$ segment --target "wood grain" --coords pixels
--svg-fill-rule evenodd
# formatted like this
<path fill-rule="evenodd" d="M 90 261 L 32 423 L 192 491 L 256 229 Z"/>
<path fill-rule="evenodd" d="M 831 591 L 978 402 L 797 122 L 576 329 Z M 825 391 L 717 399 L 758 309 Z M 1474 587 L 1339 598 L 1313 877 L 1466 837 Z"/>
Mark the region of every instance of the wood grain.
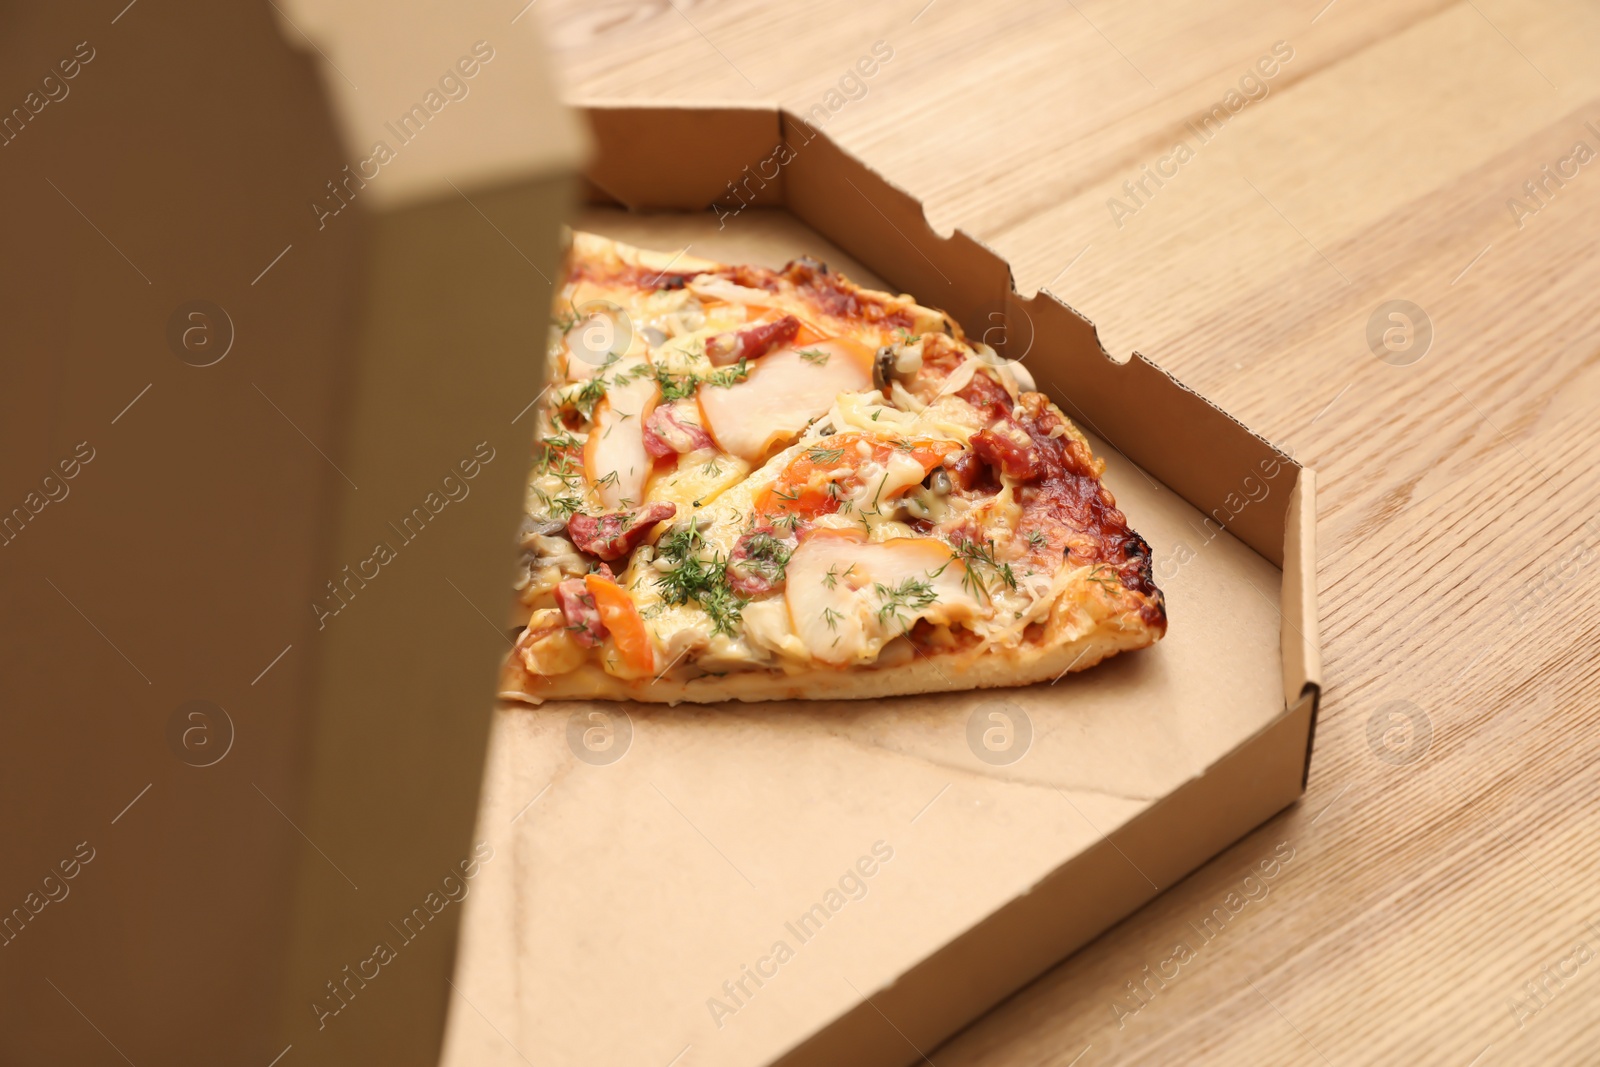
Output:
<path fill-rule="evenodd" d="M 1600 1030 L 1600 800 L 1593 563 L 1600 555 L 1597 401 L 1600 396 L 1600 158 L 1518 216 L 1507 204 L 1581 142 L 1600 153 L 1600 13 L 1582 2 L 1400 0 L 1012 3 L 602 3 L 548 0 L 540 6 L 571 94 L 641 101 L 774 99 L 801 111 L 814 107 L 877 40 L 895 52 L 825 129 L 923 201 L 935 226 L 964 228 L 1009 257 L 1024 291 L 1046 286 L 1096 321 L 1108 349 L 1143 352 L 1320 471 L 1320 591 L 1327 686 L 1307 797 L 937 1050 L 925 1050 L 940 1067 L 1147 1063 L 1594 1063 Z M 1409 366 L 1386 365 L 1368 348 L 1368 319 L 1390 299 L 1420 305 L 1433 325 L 1431 349 Z M 1188 125 L 1224 99 L 1279 41 L 1294 51 L 1253 99 L 1202 144 Z M 1117 222 L 1107 202 L 1183 141 L 1194 155 Z M 1243 881 L 1281 844 L 1294 855 L 1270 881 Z M 1194 950 L 1169 981 L 1146 978 L 1164 967 L 1181 940 Z M 1206 942 L 1196 928 L 1219 905 L 1227 922 Z"/>

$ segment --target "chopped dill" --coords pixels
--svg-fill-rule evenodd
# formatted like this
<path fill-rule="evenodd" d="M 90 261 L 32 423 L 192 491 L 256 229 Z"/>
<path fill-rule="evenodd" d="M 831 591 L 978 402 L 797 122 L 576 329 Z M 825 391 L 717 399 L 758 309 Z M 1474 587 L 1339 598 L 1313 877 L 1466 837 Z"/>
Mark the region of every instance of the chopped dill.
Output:
<path fill-rule="evenodd" d="M 1114 592 L 1120 585 L 1116 572 L 1105 564 L 1097 563 L 1091 569 L 1087 577 L 1088 581 L 1098 584 L 1108 591 Z"/>
<path fill-rule="evenodd" d="M 874 588 L 882 602 L 877 614 L 881 625 L 886 625 L 891 618 L 899 622 L 902 631 L 908 630 L 912 622 L 906 613 L 918 613 L 938 600 L 938 595 L 930 581 L 907 577 L 897 586 L 892 588 L 876 582 Z"/>
<path fill-rule="evenodd" d="M 662 402 L 668 402 L 683 399 L 693 395 L 699 384 L 699 379 L 693 375 L 674 375 L 664 369 L 658 368 L 656 374 L 662 393 Z"/>
<path fill-rule="evenodd" d="M 703 377 L 695 374 L 674 374 L 663 368 L 656 368 L 654 373 L 661 389 L 663 402 L 684 399 L 694 395 L 701 384 L 725 388 L 743 382 L 749 375 L 749 365 L 747 360 L 741 359 L 737 364 L 721 369 Z"/>
<path fill-rule="evenodd" d="M 575 304 L 569 299 L 568 304 L 569 310 L 560 313 L 554 317 L 555 325 L 563 334 L 571 330 L 581 319 Z"/>
<path fill-rule="evenodd" d="M 1011 564 L 997 561 L 994 552 L 994 543 L 991 539 L 981 543 L 971 540 L 962 540 L 955 548 L 954 559 L 960 559 L 965 565 L 962 585 L 976 598 L 990 598 L 989 586 L 979 568 L 985 568 L 1009 589 L 1017 589 L 1017 583 Z"/>
<path fill-rule="evenodd" d="M 889 474 L 886 471 L 876 491 L 872 500 L 872 505 L 875 512 L 876 512 L 880 495 L 887 482 Z"/>
<path fill-rule="evenodd" d="M 603 374 L 597 373 L 588 379 L 572 398 L 572 404 L 583 418 L 591 418 L 597 404 L 606 394 L 607 384 Z"/>
<path fill-rule="evenodd" d="M 547 440 L 535 443 L 535 456 L 532 473 L 536 476 L 550 475 L 555 477 L 568 488 L 574 488 L 581 483 L 581 471 L 573 454 L 581 445 L 571 434 L 561 434 Z"/>
<path fill-rule="evenodd" d="M 749 375 L 749 365 L 746 359 L 741 358 L 734 366 L 721 369 L 704 378 L 705 384 L 715 387 L 726 388 L 744 381 Z"/>
<path fill-rule="evenodd" d="M 564 518 L 572 516 L 582 510 L 584 503 L 582 498 L 572 495 L 568 495 L 555 498 L 549 501 L 551 515 L 555 518 Z"/>
<path fill-rule="evenodd" d="M 733 637 L 746 601 L 730 590 L 726 574 L 727 562 L 714 552 L 709 560 L 701 556 L 707 542 L 693 522 L 670 530 L 656 545 L 656 557 L 667 561 L 672 567 L 658 576 L 656 582 L 664 601 L 673 606 L 696 602 L 712 620 L 714 632 Z"/>

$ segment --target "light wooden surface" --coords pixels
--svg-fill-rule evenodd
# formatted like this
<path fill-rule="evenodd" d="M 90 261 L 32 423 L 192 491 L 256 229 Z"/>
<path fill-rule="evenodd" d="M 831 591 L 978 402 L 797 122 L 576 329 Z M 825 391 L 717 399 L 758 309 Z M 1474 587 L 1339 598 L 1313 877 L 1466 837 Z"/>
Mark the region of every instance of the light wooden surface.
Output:
<path fill-rule="evenodd" d="M 1139 350 L 1320 471 L 1320 591 L 1327 686 L 1307 797 L 940 1048 L 923 1050 L 940 1067 L 1127 1064 L 1588 1063 L 1600 1059 L 1600 802 L 1593 571 L 1600 549 L 1595 452 L 1600 446 L 1600 158 L 1581 167 L 1535 212 L 1507 207 L 1581 142 L 1600 154 L 1600 10 L 1581 2 L 1378 0 L 977 3 L 973 0 L 737 4 L 547 0 L 539 6 L 571 94 L 636 100 L 774 100 L 808 110 L 879 40 L 894 54 L 824 128 L 926 203 L 935 226 L 964 228 L 1011 259 L 1024 292 L 1045 285 L 1094 320 L 1111 351 Z M 1409 366 L 1386 365 L 1368 347 L 1368 319 L 1388 300 L 1413 301 L 1432 321 L 1432 348 Z M 1251 101 L 1202 146 L 1189 128 L 1282 40 L 1294 53 Z M 1194 155 L 1118 225 L 1107 202 L 1182 141 Z M 1229 894 L 1276 848 L 1294 856 L 1242 906 Z M 1142 970 L 1166 970 L 1180 940 L 1195 951 L 1161 987 Z M 1195 929 L 1218 906 L 1229 920 L 1209 943 Z"/>

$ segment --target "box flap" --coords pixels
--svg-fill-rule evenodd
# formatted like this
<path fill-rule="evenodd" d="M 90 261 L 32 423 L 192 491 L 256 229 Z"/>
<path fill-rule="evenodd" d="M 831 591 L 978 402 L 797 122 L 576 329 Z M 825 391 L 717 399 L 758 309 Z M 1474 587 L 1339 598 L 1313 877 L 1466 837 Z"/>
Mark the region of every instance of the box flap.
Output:
<path fill-rule="evenodd" d="M 841 148 L 836 142 L 796 116 L 784 112 L 784 140 L 790 151 L 786 207 L 818 231 L 830 236 L 854 256 L 925 305 L 949 312 L 973 338 L 1001 349 L 1007 341 L 1008 295 L 1013 289 L 1009 264 L 979 241 L 959 229 L 947 238 L 933 231 L 917 199 Z"/>
<path fill-rule="evenodd" d="M 1282 599 L 1285 694 L 1286 705 L 1292 705 L 1308 693 L 1319 702 L 1322 683 L 1322 663 L 1318 638 L 1316 571 L 1316 535 L 1315 472 L 1310 468 L 1301 468 L 1299 478 L 1291 494 L 1285 532 Z"/>
<path fill-rule="evenodd" d="M 743 205 L 771 206 L 784 202 L 783 168 L 774 155 L 781 138 L 778 112 L 772 105 L 656 106 L 644 108 L 592 104 L 584 111 L 595 131 L 598 150 L 587 172 L 588 179 L 618 202 L 634 210 L 702 210 L 719 203 L 736 212 Z"/>
<path fill-rule="evenodd" d="M 335 197 L 367 199 L 375 207 L 451 193 L 450 182 L 473 188 L 567 172 L 583 161 L 588 142 L 581 125 L 554 92 L 538 18 L 508 13 L 505 6 L 485 0 L 465 0 L 447 5 L 350 0 L 283 0 L 273 3 L 285 40 L 320 57 L 319 70 L 351 161 L 343 174 L 330 175 Z"/>

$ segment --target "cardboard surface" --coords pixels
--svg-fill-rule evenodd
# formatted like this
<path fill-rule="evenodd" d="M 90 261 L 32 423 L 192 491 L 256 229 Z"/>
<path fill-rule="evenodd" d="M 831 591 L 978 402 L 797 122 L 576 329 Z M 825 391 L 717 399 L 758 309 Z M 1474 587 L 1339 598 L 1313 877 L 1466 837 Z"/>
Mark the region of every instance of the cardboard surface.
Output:
<path fill-rule="evenodd" d="M 15 92 L 0 183 L 17 206 L 6 235 L 7 358 L 0 362 L 0 486 L 10 522 L 0 543 L 6 743 L 0 747 L 1 851 L 0 1063 L 436 1063 L 457 921 L 461 862 L 476 859 L 472 827 L 501 635 L 474 606 L 494 607 L 506 586 L 528 452 L 516 414 L 536 394 L 559 221 L 572 189 L 573 142 L 553 127 L 538 153 L 494 153 L 495 131 L 535 140 L 556 105 L 535 64 L 518 72 L 510 39 L 533 31 L 486 3 L 385 5 L 381 24 L 309 17 L 327 4 L 163 4 L 11 5 L 0 40 L 5 69 L 39 87 Z M 343 177 L 380 134 L 335 122 L 323 86 L 349 75 L 382 102 L 396 85 L 425 91 L 473 40 L 487 12 L 505 49 L 397 160 L 363 185 Z M 395 959 L 370 969 L 376 942 L 393 942 Z M 457 118 L 476 156 L 446 132 Z"/>
<path fill-rule="evenodd" d="M 307 636 L 322 658 L 311 700 L 317 712 L 299 826 L 313 847 L 301 850 L 279 1032 L 311 1063 L 432 1063 L 441 1038 L 460 902 L 477 889 L 474 871 L 494 868 L 493 846 L 469 835 L 486 739 L 482 697 L 509 642 L 489 618 L 507 581 L 507 545 L 517 524 L 528 453 L 519 414 L 540 390 L 536 366 L 529 360 L 547 326 L 539 307 L 556 267 L 555 238 L 571 182 L 563 176 L 409 206 L 372 217 L 358 341 L 353 353 L 354 398 L 345 412 L 341 467 L 360 489 L 340 494 L 329 577 L 338 591 L 321 590 L 313 602 L 330 611 Z M 527 262 L 506 237 L 539 259 Z"/>
<path fill-rule="evenodd" d="M 1292 799 L 1299 789 L 1311 700 L 1285 711 L 1277 567 L 1097 438 L 1119 506 L 1153 546 L 1172 624 L 1162 643 L 1049 685 L 880 701 L 681 707 L 569 703 L 497 711 L 479 829 L 509 861 L 487 874 L 468 909 L 449 1038 L 448 1065 L 553 1060 L 722 1064 L 810 1063 L 898 1063 L 918 1057 L 895 1026 L 924 1049 Z M 884 282 L 786 212 L 749 208 L 720 227 L 713 213 L 642 216 L 591 208 L 575 224 L 643 246 L 776 266 L 805 252 L 870 285 Z M 996 709 L 1033 730 L 1027 753 L 1005 767 L 982 762 L 968 741 L 969 721 Z M 793 925 L 876 846 L 893 851 L 817 931 Z M 1045 338 L 1024 361 L 1059 402 L 1074 395 L 1044 383 L 1067 360 Z M 583 729 L 609 730 L 616 761 L 601 765 L 578 758 Z M 1260 507 L 1277 513 L 1280 545 L 1288 491 Z M 1179 410 L 1175 433 L 1205 429 Z M 776 971 L 757 986 L 744 967 Z M 1041 927 L 1030 900 L 1056 921 Z"/>
<path fill-rule="evenodd" d="M 7 926 L 0 973 L 0 1062 L 122 1062 L 85 1016 L 138 1063 L 271 1059 L 298 836 L 273 803 L 299 816 L 298 792 L 311 719 L 310 595 L 321 585 L 339 476 L 306 440 L 331 448 L 349 383 L 340 361 L 354 334 L 347 284 L 362 256 L 363 220 L 313 236 L 304 198 L 340 167 L 341 152 L 310 62 L 279 37 L 268 5 L 180 2 L 126 13 L 77 5 L 12 5 L 0 36 L 4 69 L 36 80 L 76 53 L 75 76 L 50 85 L 58 99 L 8 131 L 0 184 L 15 205 L 5 236 L 6 354 L 0 362 L 0 484 L 9 525 L 0 554 L 5 745 L 0 746 L 1 887 Z M 58 498 L 19 524 L 14 514 L 31 492 Z M 64 882 L 58 864 L 76 854 L 93 857 Z M 256 285 L 250 283 L 291 242 L 298 246 Z M 30 918 L 27 894 L 59 896 Z"/>

